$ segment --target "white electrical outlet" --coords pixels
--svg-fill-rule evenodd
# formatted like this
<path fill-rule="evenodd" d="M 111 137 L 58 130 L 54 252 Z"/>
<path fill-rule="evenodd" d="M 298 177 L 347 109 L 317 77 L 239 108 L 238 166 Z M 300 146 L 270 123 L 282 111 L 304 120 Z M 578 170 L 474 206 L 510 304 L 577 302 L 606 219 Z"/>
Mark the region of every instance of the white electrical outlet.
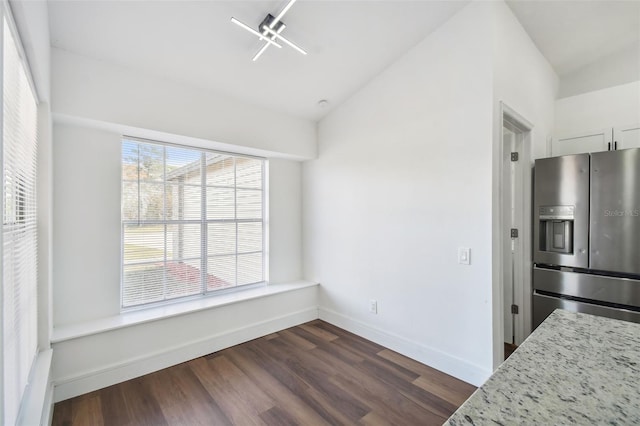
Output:
<path fill-rule="evenodd" d="M 377 302 L 375 299 L 371 299 L 369 302 L 369 312 L 373 314 L 377 314 Z"/>
<path fill-rule="evenodd" d="M 458 250 L 458 263 L 461 264 L 466 265 L 470 265 L 471 263 L 471 249 L 469 248 L 459 247 Z"/>

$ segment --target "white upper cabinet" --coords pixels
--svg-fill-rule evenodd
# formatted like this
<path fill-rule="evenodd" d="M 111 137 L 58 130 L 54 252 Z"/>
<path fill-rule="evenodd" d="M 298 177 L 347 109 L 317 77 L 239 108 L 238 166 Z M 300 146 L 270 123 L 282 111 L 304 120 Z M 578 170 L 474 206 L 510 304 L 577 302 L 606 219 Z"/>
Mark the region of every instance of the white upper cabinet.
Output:
<path fill-rule="evenodd" d="M 626 149 L 640 146 L 640 80 L 628 83 L 567 97 L 557 99 L 555 103 L 553 139 L 547 148 L 547 155 L 552 156 Z"/>
<path fill-rule="evenodd" d="M 556 156 L 604 151 L 610 149 L 612 138 L 612 128 L 608 128 L 564 136 L 553 139 L 551 146 L 551 156 Z"/>
<path fill-rule="evenodd" d="M 597 152 L 611 150 L 617 150 L 640 147 L 640 123 L 634 125 L 613 127 L 554 138 L 551 144 L 551 156 L 556 156 Z"/>
<path fill-rule="evenodd" d="M 620 150 L 620 149 L 635 148 L 640 148 L 640 124 L 635 124 L 637 125 L 615 127 L 613 130 L 614 132 L 614 148 Z"/>

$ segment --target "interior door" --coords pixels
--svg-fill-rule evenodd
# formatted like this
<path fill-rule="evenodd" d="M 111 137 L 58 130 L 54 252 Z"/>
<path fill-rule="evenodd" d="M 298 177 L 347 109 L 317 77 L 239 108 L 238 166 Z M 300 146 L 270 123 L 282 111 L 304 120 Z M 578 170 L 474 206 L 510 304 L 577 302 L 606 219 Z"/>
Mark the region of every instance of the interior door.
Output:
<path fill-rule="evenodd" d="M 640 274 L 640 204 L 640 148 L 591 154 L 591 193 L 590 226 L 591 237 L 590 252 L 590 269 L 633 274 Z"/>
<path fill-rule="evenodd" d="M 513 178 L 513 167 L 511 159 L 511 153 L 514 148 L 515 142 L 515 133 L 505 127 L 503 130 L 503 165 L 502 169 L 503 173 L 502 180 L 504 184 L 503 189 L 503 199 L 502 212 L 504 220 L 503 241 L 502 240 L 503 254 L 503 267 L 502 271 L 503 277 L 503 307 L 504 329 L 504 341 L 513 345 L 514 335 L 514 319 L 511 310 L 511 306 L 514 301 L 513 247 L 513 241 L 510 235 L 510 230 L 513 226 L 514 191 Z"/>
<path fill-rule="evenodd" d="M 516 315 L 512 311 L 512 305 L 522 306 L 523 290 L 524 284 L 522 256 L 523 246 L 522 242 L 523 220 L 523 166 L 521 162 L 523 145 L 522 140 L 523 134 L 507 124 L 503 129 L 503 174 L 502 178 L 503 186 L 502 196 L 503 200 L 502 212 L 504 220 L 503 240 L 502 244 L 503 250 L 503 301 L 504 339 L 506 343 L 517 344 L 521 343 L 523 331 L 518 326 Z M 518 238 L 511 235 L 511 229 L 519 230 Z M 517 157 L 512 157 L 513 153 Z"/>

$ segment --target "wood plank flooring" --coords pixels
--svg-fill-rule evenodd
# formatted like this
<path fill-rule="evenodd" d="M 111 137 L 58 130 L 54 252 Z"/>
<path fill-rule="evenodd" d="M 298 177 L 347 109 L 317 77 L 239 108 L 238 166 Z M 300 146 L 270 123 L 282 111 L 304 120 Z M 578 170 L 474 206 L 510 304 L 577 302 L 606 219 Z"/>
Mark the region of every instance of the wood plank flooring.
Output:
<path fill-rule="evenodd" d="M 303 425 L 337 425 L 341 424 L 384 425 L 441 425 L 474 391 L 475 387 L 320 320 L 316 320 L 138 378 L 58 403 L 54 407 L 53 425 Z"/>
<path fill-rule="evenodd" d="M 504 359 L 506 360 L 518 347 L 519 346 L 509 343 L 504 342 Z"/>

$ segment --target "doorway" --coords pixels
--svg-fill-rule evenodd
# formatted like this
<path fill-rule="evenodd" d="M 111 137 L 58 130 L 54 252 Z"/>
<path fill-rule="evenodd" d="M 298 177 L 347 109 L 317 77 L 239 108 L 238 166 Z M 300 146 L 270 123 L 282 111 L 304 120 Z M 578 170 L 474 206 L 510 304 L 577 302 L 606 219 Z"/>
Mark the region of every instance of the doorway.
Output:
<path fill-rule="evenodd" d="M 522 155 L 524 134 L 515 126 L 507 120 L 503 120 L 502 137 L 503 144 L 502 175 L 503 188 L 502 203 L 503 230 L 502 235 L 502 252 L 503 311 L 504 343 L 517 345 L 516 332 L 518 316 L 520 315 L 523 271 L 522 258 L 523 205 L 523 176 Z M 521 334 L 519 330 L 517 334 Z"/>
<path fill-rule="evenodd" d="M 494 299 L 500 306 L 498 317 L 500 328 L 496 328 L 500 355 L 494 357 L 498 363 L 504 360 L 504 349 L 520 345 L 531 331 L 531 192 L 532 173 L 531 136 L 532 125 L 511 108 L 502 103 L 499 139 L 500 166 L 499 181 L 499 219 L 498 223 L 499 235 L 499 284 L 496 290 L 499 294 Z"/>

